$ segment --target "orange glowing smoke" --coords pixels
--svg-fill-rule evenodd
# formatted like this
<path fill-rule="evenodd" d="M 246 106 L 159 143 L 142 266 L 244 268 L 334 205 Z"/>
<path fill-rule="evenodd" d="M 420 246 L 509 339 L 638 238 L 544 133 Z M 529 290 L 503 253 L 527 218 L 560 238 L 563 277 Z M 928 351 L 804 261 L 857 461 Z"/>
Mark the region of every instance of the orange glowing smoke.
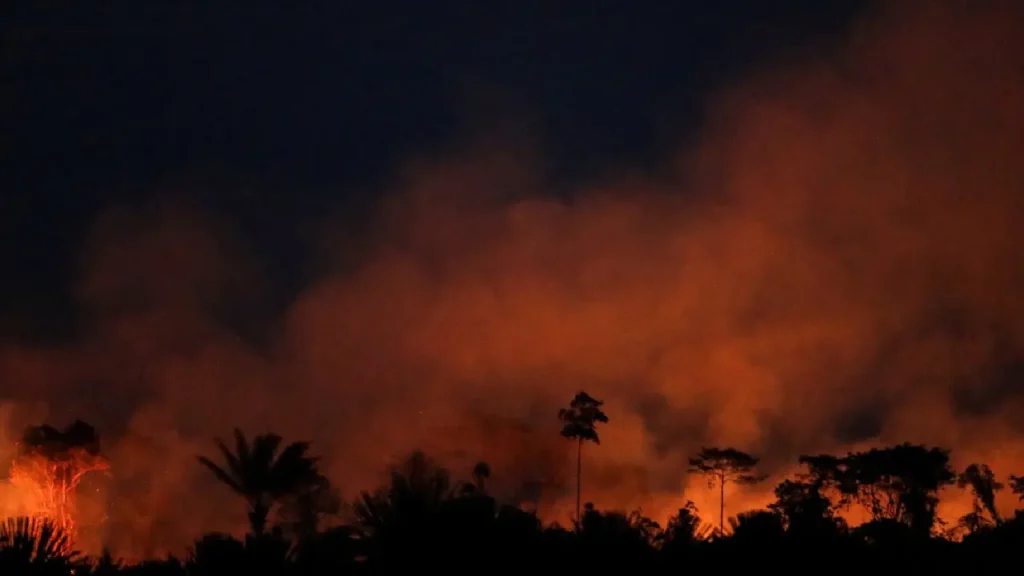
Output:
<path fill-rule="evenodd" d="M 89 453 L 85 450 L 76 449 L 69 451 L 60 459 L 52 459 L 40 454 L 31 452 L 21 455 L 12 462 L 10 470 L 10 483 L 18 490 L 31 495 L 32 508 L 29 515 L 50 520 L 73 540 L 77 531 L 77 488 L 87 473 L 108 469 L 108 465 L 105 459 Z"/>

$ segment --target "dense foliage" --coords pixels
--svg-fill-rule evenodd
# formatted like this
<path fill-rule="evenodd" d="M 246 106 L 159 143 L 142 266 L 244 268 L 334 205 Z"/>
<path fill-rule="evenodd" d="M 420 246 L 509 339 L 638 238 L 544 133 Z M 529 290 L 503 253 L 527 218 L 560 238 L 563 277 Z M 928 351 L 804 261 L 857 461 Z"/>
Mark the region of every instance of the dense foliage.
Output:
<path fill-rule="evenodd" d="M 199 461 L 238 496 L 249 512 L 250 532 L 242 538 L 212 533 L 200 537 L 182 559 L 170 558 L 127 567 L 112 557 L 85 558 L 73 551 L 61 526 L 39 519 L 12 519 L 0 526 L 0 574 L 37 575 L 231 575 L 235 574 L 300 575 L 384 573 L 391 569 L 434 568 L 463 572 L 489 570 L 618 570 L 670 572 L 784 569 L 791 573 L 855 573 L 865 570 L 887 573 L 976 573 L 1007 568 L 1017 547 L 1024 543 L 1024 512 L 999 513 L 994 495 L 1005 487 L 987 465 L 974 463 L 959 472 L 951 469 L 948 450 L 906 444 L 846 454 L 801 456 L 802 473 L 775 486 L 775 500 L 765 509 L 746 512 L 721 522 L 718 510 L 709 511 L 712 522 L 704 521 L 692 502 L 682 501 L 678 512 L 663 526 L 639 512 L 603 511 L 587 503 L 572 526 L 545 525 L 533 513 L 497 500 L 486 490 L 491 468 L 481 461 L 462 483 L 424 453 L 414 453 L 392 469 L 387 484 L 363 493 L 340 514 L 342 505 L 303 441 L 286 445 L 275 435 L 256 436 L 250 441 L 238 430 L 233 448 L 220 441 L 222 465 L 202 456 Z M 733 448 L 706 447 L 690 460 L 691 471 L 705 475 L 713 485 L 756 483 L 766 479 L 756 474 L 757 458 Z M 939 490 L 947 487 L 968 491 L 975 503 L 972 512 L 950 522 L 936 515 Z M 564 410 L 559 417 L 568 422 L 588 421 L 588 434 L 565 434 L 570 439 L 597 438 L 592 425 L 608 418 L 569 418 Z M 872 520 L 851 528 L 841 515 L 852 507 L 860 507 Z M 1024 500 L 1024 479 L 1010 476 L 1008 488 Z M 324 523 L 328 517 L 346 517 L 346 522 Z"/>

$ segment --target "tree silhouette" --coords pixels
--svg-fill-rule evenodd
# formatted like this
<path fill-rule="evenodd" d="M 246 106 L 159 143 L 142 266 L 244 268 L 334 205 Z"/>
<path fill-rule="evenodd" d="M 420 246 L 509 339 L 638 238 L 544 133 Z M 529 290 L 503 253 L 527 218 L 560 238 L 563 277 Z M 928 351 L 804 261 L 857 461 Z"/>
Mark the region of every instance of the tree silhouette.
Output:
<path fill-rule="evenodd" d="M 186 571 L 188 575 L 211 576 L 229 573 L 256 574 L 284 574 L 294 561 L 292 544 L 278 534 L 246 535 L 243 541 L 226 534 L 210 533 L 197 540 L 189 550 L 186 562 Z"/>
<path fill-rule="evenodd" d="M 21 574 L 72 575 L 82 562 L 79 553 L 72 548 L 72 535 L 57 523 L 49 519 L 28 517 L 8 518 L 0 527 L 0 574 Z"/>
<path fill-rule="evenodd" d="M 430 539 L 442 537 L 438 532 L 436 522 L 453 491 L 450 473 L 421 451 L 416 451 L 399 463 L 391 468 L 389 483 L 372 491 L 363 491 L 352 507 L 355 523 L 371 546 L 367 554 L 376 561 L 397 561 L 402 557 L 414 552 L 426 553 L 432 548 Z"/>
<path fill-rule="evenodd" d="M 293 442 L 277 453 L 284 439 L 276 434 L 256 435 L 249 444 L 241 430 L 235 429 L 235 448 L 233 452 L 223 441 L 217 440 L 217 445 L 224 459 L 224 467 L 203 456 L 197 456 L 198 461 L 214 474 L 216 478 L 246 500 L 249 508 L 248 515 L 253 535 L 260 536 L 264 534 L 269 513 L 274 505 L 314 484 L 321 478 L 316 466 L 318 459 L 307 454 L 310 447 L 309 442 Z"/>
<path fill-rule="evenodd" d="M 590 502 L 584 506 L 582 519 L 579 524 L 577 535 L 584 548 L 584 554 L 587 559 L 607 565 L 607 561 L 615 561 L 630 560 L 634 563 L 645 560 L 647 555 L 653 551 L 653 544 L 661 538 L 661 528 L 656 522 L 644 516 L 639 509 L 627 514 L 615 511 L 600 512 Z"/>
<path fill-rule="evenodd" d="M 935 521 L 935 508 L 938 502 L 937 493 L 941 488 L 954 482 L 956 475 L 949 466 L 949 454 L 946 450 L 906 444 L 853 453 L 844 457 L 826 456 L 800 456 L 800 462 L 809 468 L 808 478 L 819 486 L 828 487 L 836 491 L 844 503 L 854 501 L 868 510 L 874 520 L 887 520 L 908 525 L 918 536 L 928 536 Z"/>
<path fill-rule="evenodd" d="M 725 500 L 724 495 L 725 485 L 730 482 L 738 484 L 755 484 L 761 482 L 765 477 L 752 474 L 760 459 L 733 448 L 724 448 L 704 447 L 693 457 L 689 458 L 690 472 L 704 475 L 708 480 L 709 487 L 712 488 L 717 484 L 720 490 L 720 513 L 719 534 L 724 535 L 725 516 L 724 512 Z"/>
<path fill-rule="evenodd" d="M 1010 488 L 1012 493 L 1018 496 L 1019 500 L 1024 501 L 1024 477 L 1020 476 L 1012 475 L 1010 477 Z"/>
<path fill-rule="evenodd" d="M 481 461 L 476 463 L 473 469 L 473 479 L 474 477 L 475 490 L 480 493 L 486 493 L 486 482 L 490 477 L 491 473 L 491 469 L 488 463 L 483 461 Z"/>
<path fill-rule="evenodd" d="M 691 501 L 687 501 L 676 514 L 670 517 L 662 536 L 662 550 L 672 555 L 683 555 L 691 548 L 708 540 L 711 528 L 702 522 L 695 504 Z"/>
<path fill-rule="evenodd" d="M 970 532 L 975 532 L 990 525 L 1000 524 L 1001 518 L 996 508 L 995 499 L 996 493 L 1003 489 L 1003 485 L 997 481 L 993 472 L 987 465 L 971 463 L 957 477 L 956 483 L 959 488 L 970 488 L 973 496 L 973 511 L 960 519 L 960 526 Z M 989 518 L 985 519 L 984 512 L 988 513 Z"/>
<path fill-rule="evenodd" d="M 591 441 L 598 445 L 600 441 L 596 428 L 596 423 L 608 423 L 608 418 L 601 408 L 604 403 L 581 391 L 574 396 L 568 408 L 560 409 L 558 415 L 559 419 L 562 423 L 561 435 L 566 438 L 577 440 L 577 477 L 576 520 L 578 524 L 581 520 L 582 452 L 583 441 Z"/>
<path fill-rule="evenodd" d="M 822 487 L 815 483 L 796 480 L 785 480 L 774 489 L 776 500 L 767 507 L 781 516 L 788 532 L 796 537 L 805 539 L 836 535 L 844 525 L 841 519 L 835 518 L 835 511 L 831 500 L 822 493 Z"/>
<path fill-rule="evenodd" d="M 784 521 L 781 515 L 775 512 L 767 510 L 755 510 L 753 511 L 743 512 L 734 517 L 729 519 L 731 531 L 731 538 L 737 541 L 745 543 L 755 543 L 760 546 L 773 544 L 778 542 L 784 534 Z"/>
<path fill-rule="evenodd" d="M 213 533 L 197 538 L 182 562 L 172 557 L 135 564 L 117 562 L 110 555 L 79 560 L 71 553 L 70 535 L 43 519 L 21 518 L 0 526 L 0 574 L 116 576 L 120 574 L 212 575 L 232 572 L 303 575 L 334 574 L 349 571 L 375 573 L 415 566 L 470 573 L 487 569 L 480 559 L 513 571 L 524 571 L 542 564 L 557 570 L 605 569 L 617 562 L 637 572 L 703 570 L 726 563 L 740 570 L 782 567 L 799 573 L 814 572 L 963 574 L 967 568 L 974 572 L 994 572 L 1013 561 L 1024 535 L 1024 510 L 1001 518 L 994 500 L 1002 487 L 988 466 L 974 463 L 953 475 L 944 450 L 907 444 L 835 456 L 800 457 L 807 470 L 775 486 L 775 500 L 764 510 L 740 511 L 715 527 L 712 539 L 690 501 L 662 528 L 639 512 L 600 511 L 587 502 L 575 527 L 543 526 L 537 515 L 498 501 L 484 490 L 491 470 L 483 461 L 466 471 L 467 483 L 454 483 L 447 470 L 419 451 L 392 467 L 390 480 L 374 492 L 364 492 L 351 509 L 354 515 L 324 529 L 319 523 L 323 510 L 319 497 L 333 492 L 311 463 L 312 479 L 281 496 L 257 498 L 257 504 L 281 514 L 272 532 L 236 537 Z M 729 449 L 704 449 L 693 466 L 715 483 L 755 481 L 756 457 L 739 458 Z M 283 457 L 276 448 L 259 448 L 259 437 L 229 452 L 238 464 L 217 467 L 240 487 L 244 478 L 268 478 Z M 953 482 L 973 495 L 973 510 L 948 531 L 934 512 L 939 489 Z M 871 511 L 871 520 L 850 529 L 838 512 L 845 501 Z M 238 493 L 270 495 L 251 486 L 267 486 L 268 480 L 253 480 Z M 1014 476 L 1010 487 L 1021 490 L 1024 480 Z M 40 437 L 55 438 L 52 431 L 40 431 Z"/>
<path fill-rule="evenodd" d="M 106 459 L 101 456 L 99 436 L 92 426 L 79 419 L 61 430 L 45 424 L 27 428 L 18 444 L 18 454 L 11 463 L 10 474 L 12 483 L 29 488 L 38 498 L 42 508 L 38 513 L 52 520 L 73 539 L 76 531 L 75 525 L 77 494 L 77 489 L 84 476 L 92 472 L 109 468 Z"/>
<path fill-rule="evenodd" d="M 241 572 L 243 568 L 254 569 L 261 567 L 253 566 L 245 547 L 245 543 L 227 534 L 217 533 L 209 533 L 196 540 L 188 551 L 186 565 L 189 573 L 201 576 Z"/>
<path fill-rule="evenodd" d="M 358 531 L 355 527 L 344 525 L 325 529 L 297 543 L 295 552 L 296 574 L 326 575 L 351 573 L 363 557 L 363 542 L 360 541 Z"/>
<path fill-rule="evenodd" d="M 342 505 L 341 497 L 327 478 L 320 476 L 311 482 L 298 488 L 294 493 L 286 495 L 282 498 L 278 512 L 279 526 L 283 528 L 286 535 L 301 540 L 313 537 L 319 530 L 324 522 L 340 516 Z"/>

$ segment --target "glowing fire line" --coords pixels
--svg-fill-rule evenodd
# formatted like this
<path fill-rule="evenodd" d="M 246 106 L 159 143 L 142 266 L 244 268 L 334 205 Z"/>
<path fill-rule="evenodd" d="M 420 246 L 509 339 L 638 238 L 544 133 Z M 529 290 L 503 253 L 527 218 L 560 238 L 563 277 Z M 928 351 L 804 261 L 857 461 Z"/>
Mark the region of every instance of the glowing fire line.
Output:
<path fill-rule="evenodd" d="M 20 489 L 33 494 L 36 499 L 35 516 L 45 518 L 51 521 L 71 538 L 75 539 L 77 527 L 77 489 L 84 476 L 92 472 L 105 470 L 109 467 L 105 460 L 85 454 L 72 453 L 70 458 L 54 461 L 40 455 L 32 454 L 23 455 L 13 462 L 10 469 L 10 483 Z"/>

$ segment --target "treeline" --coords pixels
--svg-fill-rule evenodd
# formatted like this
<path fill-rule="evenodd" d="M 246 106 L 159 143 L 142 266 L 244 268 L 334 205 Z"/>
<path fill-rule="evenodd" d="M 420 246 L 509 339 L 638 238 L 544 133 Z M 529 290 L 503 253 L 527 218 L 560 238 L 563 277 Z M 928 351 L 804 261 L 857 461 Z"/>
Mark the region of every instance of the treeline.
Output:
<path fill-rule="evenodd" d="M 73 550 L 73 534 L 56 520 L 37 518 L 11 519 L 0 528 L 0 574 L 187 575 L 271 574 L 294 575 L 375 573 L 414 568 L 435 568 L 469 572 L 517 570 L 614 570 L 653 571 L 782 569 L 799 573 L 858 573 L 865 570 L 886 573 L 972 573 L 1009 568 L 1024 540 L 1024 513 L 998 511 L 994 496 L 1005 487 L 987 465 L 977 462 L 958 472 L 950 466 L 949 450 L 906 444 L 845 454 L 800 456 L 801 473 L 775 486 L 775 500 L 765 508 L 724 518 L 724 488 L 727 483 L 752 484 L 767 480 L 757 472 L 758 458 L 732 448 L 705 447 L 690 459 L 690 471 L 705 475 L 720 491 L 722 504 L 704 518 L 691 502 L 684 502 L 664 526 L 638 512 L 601 511 L 590 504 L 582 505 L 570 526 L 545 525 L 534 513 L 498 500 L 489 492 L 490 468 L 483 461 L 472 468 L 463 482 L 423 453 L 415 453 L 391 469 L 388 482 L 344 506 L 304 441 L 288 443 L 272 433 L 249 438 L 236 429 L 234 443 L 219 442 L 219 457 L 198 456 L 199 462 L 241 499 L 249 515 L 249 532 L 242 538 L 212 533 L 199 538 L 183 558 L 169 558 L 126 567 L 109 556 L 85 559 Z M 582 471 L 583 444 L 599 442 L 597 425 L 609 422 L 599 401 L 581 392 L 560 415 L 563 436 L 577 442 L 577 473 Z M 99 440 L 78 422 L 69 434 L 34 428 L 23 457 L 68 459 L 80 443 L 95 456 Z M 954 486 L 969 492 L 974 503 L 972 512 L 950 522 L 935 514 L 941 489 Z M 841 516 L 857 506 L 872 518 L 853 528 Z M 1024 500 L 1024 479 L 1010 475 L 1007 487 Z"/>

